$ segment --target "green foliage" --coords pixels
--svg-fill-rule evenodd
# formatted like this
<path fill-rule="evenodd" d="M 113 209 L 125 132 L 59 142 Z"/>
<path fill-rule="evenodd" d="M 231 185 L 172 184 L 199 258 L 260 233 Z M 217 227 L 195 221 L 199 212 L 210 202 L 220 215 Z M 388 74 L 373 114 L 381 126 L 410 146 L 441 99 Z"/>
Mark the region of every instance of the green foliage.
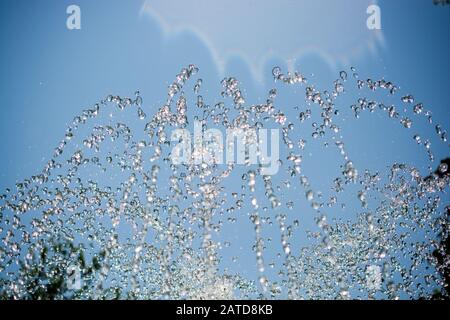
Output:
<path fill-rule="evenodd" d="M 13 279 L 0 279 L 0 300 L 16 299 L 37 300 L 76 299 L 90 298 L 90 292 L 94 284 L 95 275 L 101 268 L 105 255 L 104 250 L 97 255 L 93 255 L 89 262 L 86 261 L 85 249 L 81 246 L 75 246 L 71 241 L 50 241 L 51 244 L 43 246 L 37 254 L 31 253 L 31 258 L 23 259 L 19 262 L 20 268 Z M 69 267 L 75 267 L 80 270 L 82 277 L 82 287 L 78 290 L 70 289 L 68 285 L 70 274 L 68 273 Z M 20 283 L 26 290 L 20 290 L 27 293 L 23 296 L 18 296 L 14 294 L 14 290 L 9 289 Z M 115 293 L 116 297 L 120 298 L 120 293 Z"/>

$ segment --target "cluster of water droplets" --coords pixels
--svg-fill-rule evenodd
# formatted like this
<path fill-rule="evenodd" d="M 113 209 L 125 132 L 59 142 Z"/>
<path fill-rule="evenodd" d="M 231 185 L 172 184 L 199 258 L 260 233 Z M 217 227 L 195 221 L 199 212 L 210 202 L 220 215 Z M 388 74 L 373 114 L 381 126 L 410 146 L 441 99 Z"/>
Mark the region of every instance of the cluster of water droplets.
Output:
<path fill-rule="evenodd" d="M 341 115 L 337 102 L 350 84 L 362 91 L 386 90 L 388 95 L 395 96 L 399 88 L 387 80 L 361 80 L 354 68 L 341 72 L 329 91 L 320 91 L 299 72 L 283 74 L 280 67 L 272 68 L 276 85 L 303 88 L 305 95 L 298 101 L 307 105 L 296 118 L 289 119 L 276 102 L 279 90 L 272 88 L 262 104 L 248 104 L 238 80 L 232 77 L 222 79 L 221 100 L 210 105 L 202 95 L 203 79 L 197 78 L 198 68 L 190 64 L 179 73 L 169 88 L 166 102 L 156 111 L 145 105 L 139 91 L 132 97 L 109 96 L 74 118 L 50 160 L 40 173 L 20 182 L 0 196 L 0 294 L 8 298 L 121 298 L 154 299 L 313 298 L 423 298 L 442 285 L 442 279 L 431 258 L 431 251 L 441 248 L 437 236 L 448 223 L 444 214 L 449 179 L 447 163 L 439 164 L 438 173 L 424 173 L 406 163 L 393 163 L 385 175 L 356 166 L 348 152 L 337 120 Z M 283 149 L 279 175 L 262 175 L 261 165 L 194 161 L 175 166 L 170 159 L 173 143 L 170 139 L 171 130 L 187 127 L 195 120 L 200 121 L 203 133 L 209 128 L 244 129 L 279 128 Z M 340 176 L 330 178 L 330 191 L 316 190 L 313 182 L 304 172 L 302 163 L 311 140 L 323 139 L 325 148 L 331 142 L 340 158 Z M 383 112 L 408 130 L 414 129 L 413 122 L 402 107 L 411 108 L 414 116 L 424 116 L 433 124 L 431 113 L 410 94 L 400 98 L 397 107 L 361 96 L 349 108 L 357 119 L 363 112 Z M 253 238 L 251 248 L 239 249 L 241 240 L 227 235 L 237 225 L 247 225 Z M 355 218 L 329 216 L 339 205 L 355 209 Z M 423 145 L 431 163 L 434 159 L 429 140 L 412 133 L 415 142 Z M 253 264 L 242 266 L 239 261 L 250 252 L 254 255 Z M 441 125 L 435 125 L 436 133 L 445 143 L 448 135 Z M 342 203 L 341 194 L 351 191 L 355 203 Z M 314 114 L 320 114 L 320 122 L 313 122 L 306 133 L 297 129 L 307 127 Z M 209 151 L 203 146 L 191 154 L 193 159 Z M 315 225 L 308 229 L 302 225 L 311 216 Z M 74 272 L 79 274 L 81 286 L 73 286 Z M 135 121 L 122 117 L 122 113 L 135 113 Z M 255 142 L 245 139 L 247 145 Z M 308 209 L 298 209 L 306 204 Z"/>

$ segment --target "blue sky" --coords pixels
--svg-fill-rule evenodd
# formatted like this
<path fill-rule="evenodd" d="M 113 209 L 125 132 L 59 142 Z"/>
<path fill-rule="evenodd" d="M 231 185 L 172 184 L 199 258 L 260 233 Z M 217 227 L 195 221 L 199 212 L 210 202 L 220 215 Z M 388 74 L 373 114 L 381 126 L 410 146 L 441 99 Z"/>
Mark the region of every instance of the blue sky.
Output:
<path fill-rule="evenodd" d="M 200 69 L 204 94 L 212 103 L 220 98 L 220 81 L 225 74 L 240 79 L 248 101 L 254 103 L 265 101 L 269 89 L 273 87 L 271 72 L 273 66 L 298 69 L 314 82 L 318 88 L 329 88 L 341 69 L 356 67 L 361 77 L 378 79 L 383 77 L 399 85 L 404 94 L 412 94 L 433 112 L 433 118 L 445 129 L 449 128 L 450 111 L 448 100 L 450 63 L 449 58 L 450 6 L 434 6 L 432 0 L 416 1 L 377 1 L 381 9 L 382 31 L 367 30 L 365 6 L 358 1 L 348 1 L 341 7 L 329 0 L 320 8 L 310 3 L 311 8 L 296 1 L 268 2 L 249 1 L 240 7 L 239 1 L 231 2 L 233 9 L 208 15 L 212 8 L 197 0 L 187 9 L 177 2 L 100 0 L 54 1 L 3 0 L 0 5 L 0 37 L 2 44 L 0 55 L 0 86 L 2 105 L 0 109 L 0 155 L 0 185 L 2 189 L 13 186 L 15 182 L 38 172 L 49 159 L 73 117 L 109 94 L 131 96 L 137 90 L 141 90 L 146 113 L 150 115 L 165 101 L 168 86 L 182 67 L 194 62 Z M 358 121 L 352 120 L 348 105 L 342 105 L 349 115 L 343 128 L 347 148 L 354 162 L 365 168 L 382 171 L 393 162 L 404 161 L 417 166 L 425 173 L 428 162 L 425 152 L 412 141 L 413 130 L 430 139 L 437 160 L 448 156 L 448 144 L 442 143 L 426 121 L 417 121 L 410 131 L 381 115 L 362 115 Z M 305 156 L 304 169 L 319 190 L 329 188 L 330 177 L 338 175 L 339 154 L 313 144 L 309 158 Z M 280 92 L 285 92 L 279 107 L 293 122 L 297 123 L 298 109 L 305 104 L 292 92 L 279 87 Z M 67 30 L 66 25 L 66 6 L 77 3 L 81 9 L 82 30 Z M 253 235 L 243 236 L 240 241 L 244 244 L 253 242 Z M 191 18 L 176 19 L 188 10 L 194 12 Z M 251 256 L 243 259 L 245 266 L 254 264 Z M 234 9 L 239 10 L 240 21 L 236 23 Z M 214 20 L 218 26 L 207 30 Z M 269 44 L 272 48 L 270 54 L 265 54 Z M 173 7 L 166 8 L 163 3 L 170 3 Z M 241 233 L 242 228 L 231 232 Z"/>
<path fill-rule="evenodd" d="M 78 1 L 82 11 L 82 30 L 66 30 L 66 8 L 72 1 L 2 1 L 1 38 L 4 45 L 1 54 L 1 85 L 3 105 L 1 109 L 2 160 L 1 173 L 3 186 L 11 185 L 16 179 L 33 173 L 39 163 L 50 154 L 69 120 L 84 106 L 88 106 L 109 93 L 132 95 L 136 89 L 140 89 L 149 105 L 157 105 L 164 99 L 167 84 L 181 68 L 189 63 L 196 63 L 201 69 L 201 76 L 209 85 L 217 87 L 221 77 L 210 50 L 194 33 L 188 30 L 167 36 L 153 18 L 140 15 L 144 1 L 127 1 L 126 5 L 120 1 Z M 435 118 L 448 123 L 449 113 L 445 100 L 450 85 L 447 79 L 449 67 L 448 53 L 449 8 L 444 6 L 434 6 L 431 1 L 382 1 L 380 5 L 382 12 L 382 28 L 385 44 L 376 54 L 365 54 L 350 61 L 363 74 L 388 78 L 415 95 L 432 110 Z M 275 55 L 263 64 L 263 72 L 266 83 L 262 84 L 253 78 L 250 66 L 240 56 L 233 56 L 226 61 L 225 74 L 232 74 L 242 81 L 246 90 L 256 98 L 264 96 L 270 86 L 270 71 L 273 65 L 287 66 L 286 62 Z M 316 74 L 324 84 L 336 76 L 336 70 L 332 70 L 319 54 L 310 53 L 298 58 L 297 65 L 302 72 Z M 323 12 L 316 12 L 317 19 L 325 20 Z M 354 12 L 355 16 L 367 17 L 365 12 Z M 284 42 L 292 42 L 290 32 Z M 255 22 L 249 18 L 247 23 Z M 365 28 L 363 19 L 361 28 Z"/>

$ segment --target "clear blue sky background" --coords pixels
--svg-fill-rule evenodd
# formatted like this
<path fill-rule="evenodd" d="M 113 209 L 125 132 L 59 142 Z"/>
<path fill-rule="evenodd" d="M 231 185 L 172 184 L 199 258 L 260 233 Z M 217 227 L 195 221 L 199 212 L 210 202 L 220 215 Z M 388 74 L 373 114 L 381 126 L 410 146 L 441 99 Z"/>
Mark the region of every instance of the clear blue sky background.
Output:
<path fill-rule="evenodd" d="M 241 79 L 250 103 L 262 102 L 273 85 L 271 74 L 272 67 L 277 64 L 286 70 L 286 61 L 275 53 L 263 66 L 264 82 L 255 79 L 247 62 L 237 54 L 227 61 L 224 70 L 220 71 L 214 60 L 209 47 L 192 31 L 182 31 L 174 35 L 165 35 L 161 26 L 153 17 L 138 15 L 144 1 L 95 0 L 62 1 L 50 0 L 40 1 L 4 0 L 0 2 L 0 38 L 2 45 L 0 52 L 0 90 L 1 94 L 0 119 L 0 189 L 11 187 L 19 179 L 31 176 L 40 170 L 49 159 L 73 117 L 108 94 L 131 95 L 138 89 L 142 92 L 146 114 L 151 115 L 166 99 L 167 86 L 182 67 L 192 63 L 198 65 L 204 82 L 205 96 L 213 101 L 219 98 L 220 81 L 224 74 Z M 374 54 L 366 53 L 352 58 L 349 65 L 332 67 L 317 54 L 311 53 L 297 57 L 295 66 L 316 83 L 318 88 L 329 88 L 341 68 L 356 67 L 361 77 L 377 79 L 383 77 L 399 85 L 404 94 L 411 93 L 431 111 L 436 122 L 449 129 L 450 110 L 449 99 L 450 6 L 434 6 L 432 0 L 410 1 L 379 1 L 382 12 L 382 27 L 385 45 Z M 416 145 L 412 139 L 414 132 L 429 137 L 437 160 L 448 156 L 448 145 L 439 141 L 433 129 L 423 120 L 414 122 L 413 129 L 407 130 L 381 113 L 373 116 L 364 115 L 357 121 L 353 120 L 347 104 L 341 107 L 348 115 L 343 131 L 348 152 L 359 167 L 384 172 L 387 165 L 397 161 L 403 161 L 418 166 L 425 174 L 428 163 L 423 147 Z M 338 176 L 340 157 L 335 150 L 324 150 L 319 143 L 312 146 L 310 160 L 305 155 L 304 169 L 318 190 L 327 190 L 332 177 Z M 298 126 L 296 106 L 304 106 L 303 97 L 287 94 L 279 107 Z M 66 28 L 66 6 L 78 3 L 82 12 L 82 29 L 71 31 Z M 352 16 L 361 21 L 361 28 L 365 28 L 366 12 L 352 12 Z M 254 256 L 243 257 L 244 271 L 254 266 Z M 249 233 L 239 240 L 244 247 L 253 242 L 253 234 Z M 328 13 L 326 7 L 322 11 L 309 13 L 322 20 Z M 292 32 L 286 32 L 285 42 L 292 42 Z M 256 23 L 249 14 L 246 24 Z M 343 32 L 336 37 L 344 40 L 347 34 Z M 247 226 L 243 225 L 235 232 L 242 233 Z M 291 28 L 297 27 L 293 18 Z M 299 37 L 305 30 L 298 30 Z"/>

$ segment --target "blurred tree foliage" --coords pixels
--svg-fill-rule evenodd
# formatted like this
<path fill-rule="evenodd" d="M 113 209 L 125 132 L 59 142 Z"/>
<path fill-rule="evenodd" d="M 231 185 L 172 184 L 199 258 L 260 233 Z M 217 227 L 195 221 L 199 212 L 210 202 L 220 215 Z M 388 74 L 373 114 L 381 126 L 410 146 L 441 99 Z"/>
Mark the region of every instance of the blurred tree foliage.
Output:
<path fill-rule="evenodd" d="M 60 241 L 52 239 L 38 253 L 30 254 L 25 258 L 20 261 L 19 269 L 16 276 L 11 279 L 0 279 L 0 299 L 4 300 L 9 299 L 46 300 L 65 299 L 87 299 L 92 298 L 93 289 L 96 285 L 96 274 L 102 267 L 102 263 L 105 257 L 104 250 L 93 256 L 87 262 L 84 246 L 75 246 L 70 240 Z M 26 287 L 26 295 L 17 297 L 7 292 L 6 288 L 11 288 L 15 286 Z M 79 287 L 70 282 L 76 281 L 77 276 L 80 277 Z M 109 293 L 109 298 L 120 297 L 120 293 L 116 292 L 112 297 Z M 74 276 L 73 272 L 79 272 L 80 274 Z M 104 298 L 103 293 L 98 298 Z"/>

